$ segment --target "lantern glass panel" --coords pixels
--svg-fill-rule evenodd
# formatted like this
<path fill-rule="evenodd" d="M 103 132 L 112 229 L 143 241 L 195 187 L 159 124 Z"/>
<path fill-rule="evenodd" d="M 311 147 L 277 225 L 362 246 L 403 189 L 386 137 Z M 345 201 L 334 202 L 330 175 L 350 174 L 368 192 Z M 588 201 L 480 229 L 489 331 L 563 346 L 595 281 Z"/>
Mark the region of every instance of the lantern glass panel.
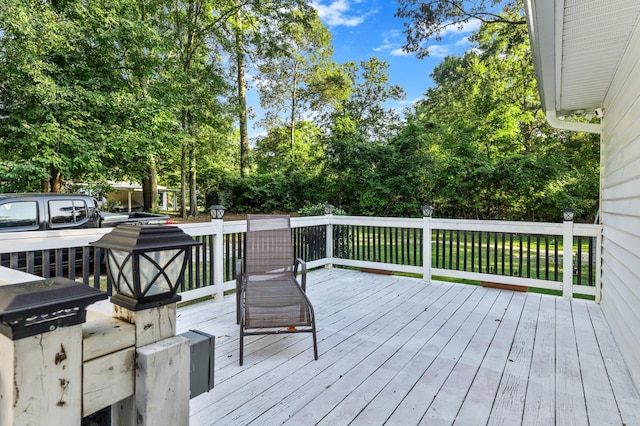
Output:
<path fill-rule="evenodd" d="M 109 250 L 108 260 L 109 262 L 109 273 L 116 288 L 117 292 L 128 296 L 135 297 L 134 284 L 133 259 L 129 252 L 114 250 Z"/>
<path fill-rule="evenodd" d="M 177 285 L 181 274 L 185 254 L 185 250 L 181 249 L 172 249 L 145 253 L 140 256 L 139 262 L 141 287 L 144 288 L 143 293 L 147 296 L 170 292 L 172 291 L 172 285 Z"/>

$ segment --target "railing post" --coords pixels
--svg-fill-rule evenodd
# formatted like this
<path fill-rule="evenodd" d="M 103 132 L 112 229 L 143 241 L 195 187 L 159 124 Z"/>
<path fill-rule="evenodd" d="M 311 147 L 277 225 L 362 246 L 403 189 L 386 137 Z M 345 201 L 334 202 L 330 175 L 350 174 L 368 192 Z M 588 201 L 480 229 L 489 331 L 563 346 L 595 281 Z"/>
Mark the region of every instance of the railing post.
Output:
<path fill-rule="evenodd" d="M 596 272 L 595 281 L 596 291 L 595 302 L 600 304 L 602 291 L 601 287 L 602 265 L 602 227 L 598 231 L 596 239 L 596 246 L 595 250 L 596 254 Z"/>
<path fill-rule="evenodd" d="M 214 227 L 214 248 L 213 246 L 214 253 L 213 257 L 214 261 L 213 270 L 214 268 L 214 284 L 216 287 L 216 301 L 222 301 L 224 296 L 224 255 L 223 251 L 224 233 L 224 221 L 221 219 L 214 219 L 212 220 Z"/>
<path fill-rule="evenodd" d="M 563 283 L 562 288 L 564 298 L 568 299 L 572 298 L 573 294 L 573 250 L 574 222 L 573 222 L 575 211 L 576 210 L 567 208 L 568 209 L 563 209 Z M 578 260 L 578 267 L 580 267 L 580 260 Z"/>
<path fill-rule="evenodd" d="M 212 218 L 212 223 L 213 227 L 214 239 L 212 250 L 213 250 L 213 256 L 209 257 L 213 260 L 213 283 L 216 287 L 215 301 L 222 301 L 224 296 L 224 255 L 223 251 L 224 229 L 223 219 L 226 208 L 222 205 L 217 205 L 213 205 L 208 208 Z"/>
<path fill-rule="evenodd" d="M 423 280 L 431 282 L 431 256 L 432 236 L 431 221 L 433 212 L 433 208 L 430 206 L 422 206 L 423 220 L 423 257 L 422 261 L 423 265 Z"/>
<path fill-rule="evenodd" d="M 0 313 L 0 425 L 79 425 L 82 419 L 83 375 L 83 340 L 82 325 L 86 319 L 86 307 L 93 302 L 107 298 L 107 294 L 66 278 L 54 278 L 9 285 L 0 287 L 0 298 L 3 302 Z"/>
<path fill-rule="evenodd" d="M 327 219 L 326 232 L 326 258 L 328 259 L 328 263 L 326 265 L 327 268 L 332 268 L 332 264 L 334 255 L 333 250 L 333 222 L 332 220 L 334 207 L 330 203 L 325 206 L 325 218 Z"/>
<path fill-rule="evenodd" d="M 116 426 L 135 425 L 148 426 L 162 424 L 187 424 L 189 417 L 189 398 L 190 382 L 189 378 L 190 358 L 190 350 L 189 339 L 183 336 L 176 336 L 176 321 L 177 303 L 173 303 L 166 305 L 137 311 L 133 311 L 114 304 L 113 318 L 133 325 L 135 349 L 135 374 L 134 395 L 124 399 L 111 406 L 112 424 Z"/>

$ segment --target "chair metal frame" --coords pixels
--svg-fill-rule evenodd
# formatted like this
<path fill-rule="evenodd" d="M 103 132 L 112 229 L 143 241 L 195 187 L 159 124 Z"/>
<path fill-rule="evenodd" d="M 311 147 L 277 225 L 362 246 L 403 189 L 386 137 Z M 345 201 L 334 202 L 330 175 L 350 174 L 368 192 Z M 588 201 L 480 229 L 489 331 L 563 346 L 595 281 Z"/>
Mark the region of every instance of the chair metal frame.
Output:
<path fill-rule="evenodd" d="M 289 215 L 247 215 L 247 231 L 244 249 L 244 259 L 239 259 L 236 263 L 236 289 L 237 321 L 240 327 L 239 365 L 243 366 L 244 348 L 244 336 L 292 333 L 313 333 L 314 359 L 318 359 L 315 315 L 312 305 L 306 294 L 306 263 L 298 258 L 293 261 L 290 219 Z M 301 272 L 301 282 L 297 282 L 298 272 Z"/>

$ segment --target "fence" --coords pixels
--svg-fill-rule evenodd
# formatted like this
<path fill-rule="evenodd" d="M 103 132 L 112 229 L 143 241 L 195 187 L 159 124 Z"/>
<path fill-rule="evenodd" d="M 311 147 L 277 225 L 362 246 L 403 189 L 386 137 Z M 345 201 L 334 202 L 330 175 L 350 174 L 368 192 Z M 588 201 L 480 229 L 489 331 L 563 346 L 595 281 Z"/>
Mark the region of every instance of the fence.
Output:
<path fill-rule="evenodd" d="M 564 296 L 571 297 L 575 294 L 591 295 L 599 299 L 601 226 L 572 223 L 542 223 L 432 219 L 355 217 L 327 215 L 292 219 L 292 233 L 294 256 L 304 259 L 310 268 L 332 265 L 348 267 L 381 269 L 423 275 L 427 280 L 434 276 L 483 281 L 562 291 Z M 85 230 L 50 231 L 0 234 L 0 265 L 42 276 L 62 275 L 111 292 L 105 277 L 100 250 L 89 245 L 111 229 L 89 229 Z M 192 251 L 181 292 L 184 300 L 213 295 L 223 297 L 224 292 L 233 289 L 236 259 L 242 259 L 246 221 L 213 222 L 179 225 L 183 230 L 201 244 Z"/>

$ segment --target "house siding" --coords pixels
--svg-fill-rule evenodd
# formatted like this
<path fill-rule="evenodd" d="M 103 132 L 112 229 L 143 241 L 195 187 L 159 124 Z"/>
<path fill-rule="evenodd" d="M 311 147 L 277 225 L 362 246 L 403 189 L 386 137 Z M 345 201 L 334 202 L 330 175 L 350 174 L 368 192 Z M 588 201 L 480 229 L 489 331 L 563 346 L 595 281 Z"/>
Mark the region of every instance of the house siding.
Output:
<path fill-rule="evenodd" d="M 603 225 L 602 268 L 602 308 L 635 382 L 640 388 L 640 108 L 640 84 L 637 77 L 640 73 L 640 28 L 636 27 L 625 54 L 620 63 L 603 105 L 604 111 L 601 152 L 601 216 Z"/>

